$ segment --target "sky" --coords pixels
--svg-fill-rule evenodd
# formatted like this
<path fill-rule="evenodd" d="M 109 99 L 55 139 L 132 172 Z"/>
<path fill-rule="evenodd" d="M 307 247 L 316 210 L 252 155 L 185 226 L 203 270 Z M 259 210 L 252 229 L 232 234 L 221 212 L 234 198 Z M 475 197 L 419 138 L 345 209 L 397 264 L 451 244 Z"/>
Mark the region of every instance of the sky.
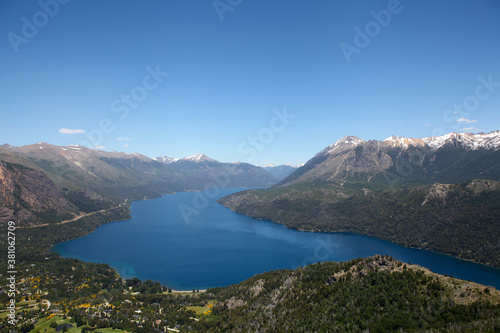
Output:
<path fill-rule="evenodd" d="M 61 146 L 76 144 L 98 149 L 140 153 L 150 157 L 162 156 L 181 157 L 202 153 L 223 162 L 241 161 L 258 165 L 293 163 L 304 163 L 325 147 L 350 134 L 366 140 L 382 140 L 392 135 L 419 138 L 455 132 L 490 132 L 500 129 L 500 1 L 432 0 L 335 0 L 281 0 L 149 1 L 7 0 L 0 2 L 0 142 L 20 146 L 42 141 Z"/>

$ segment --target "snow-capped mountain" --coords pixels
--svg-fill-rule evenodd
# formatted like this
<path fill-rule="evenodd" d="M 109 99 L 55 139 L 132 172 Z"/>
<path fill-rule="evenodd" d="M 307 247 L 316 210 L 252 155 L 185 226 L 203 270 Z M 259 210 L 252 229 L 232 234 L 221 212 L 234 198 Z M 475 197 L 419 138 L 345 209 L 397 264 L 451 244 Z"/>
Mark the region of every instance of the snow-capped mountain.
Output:
<path fill-rule="evenodd" d="M 442 136 L 434 137 L 429 137 L 421 139 L 430 146 L 434 148 L 440 148 L 446 144 L 459 145 L 465 148 L 476 150 L 477 149 L 500 149 L 500 130 L 495 132 L 474 134 L 470 133 L 450 133 Z"/>
<path fill-rule="evenodd" d="M 179 160 L 179 158 L 175 158 L 167 156 L 164 156 L 160 157 L 155 157 L 154 160 L 162 163 L 169 164 L 171 163 Z"/>
<path fill-rule="evenodd" d="M 280 180 L 284 179 L 298 168 L 298 166 L 294 166 L 289 163 L 282 165 L 277 165 L 271 164 L 261 167 L 265 170 L 276 177 Z"/>
<path fill-rule="evenodd" d="M 184 161 L 203 162 L 218 162 L 218 161 L 207 156 L 201 153 L 196 155 L 188 156 L 187 157 L 180 159 Z"/>
<path fill-rule="evenodd" d="M 367 141 L 353 136 L 347 136 L 327 147 L 317 154 L 303 166 L 282 181 L 278 185 L 286 185 L 317 180 L 328 181 L 343 180 L 378 182 L 387 182 L 389 176 L 407 181 L 420 183 L 445 182 L 451 183 L 462 182 L 472 179 L 485 179 L 500 180 L 500 130 L 488 133 L 451 133 L 436 137 L 428 137 L 420 139 L 392 136 L 382 141 L 371 140 Z"/>
<path fill-rule="evenodd" d="M 250 164 L 237 162 L 233 163 L 226 163 L 220 162 L 201 153 L 194 155 L 185 157 L 180 159 L 167 157 L 158 157 L 154 160 L 168 164 L 168 167 L 180 174 L 184 175 L 185 179 L 184 184 L 201 187 L 206 186 L 212 186 L 216 184 L 222 187 L 227 186 L 238 187 L 270 185 L 274 184 L 280 180 L 265 170 L 259 167 Z M 214 180 L 219 180 L 220 183 L 214 183 Z M 224 181 L 220 181 L 221 176 Z"/>
<path fill-rule="evenodd" d="M 474 150 L 479 149 L 500 149 L 500 131 L 493 131 L 495 132 L 474 134 L 470 133 L 457 133 L 453 132 L 441 136 L 433 137 L 427 137 L 419 139 L 392 136 L 384 140 L 385 143 L 392 143 L 393 146 L 407 147 L 412 146 L 422 146 L 427 145 L 435 149 L 441 148 L 446 145 L 460 146 L 460 147 Z"/>
<path fill-rule="evenodd" d="M 410 138 L 395 136 L 391 136 L 382 141 L 366 141 L 354 136 L 346 136 L 318 153 L 318 155 L 323 155 L 355 147 L 359 145 L 363 145 L 369 142 L 376 142 L 381 147 L 398 147 L 402 148 L 417 147 L 423 147 L 428 146 L 429 148 L 438 149 L 447 145 L 459 147 L 473 150 L 482 149 L 500 149 L 500 130 L 488 133 L 480 133 L 476 134 L 468 133 L 457 133 L 453 132 L 441 136 L 420 138 Z"/>
<path fill-rule="evenodd" d="M 154 158 L 155 161 L 161 162 L 167 164 L 169 164 L 180 161 L 203 162 L 218 162 L 218 161 L 207 156 L 201 153 L 195 155 L 189 156 L 182 158 L 175 158 L 167 156 L 159 157 Z"/>
<path fill-rule="evenodd" d="M 261 168 L 245 163 L 235 164 L 218 162 L 202 154 L 191 156 L 181 159 L 165 157 L 153 159 L 140 154 L 97 150 L 75 145 L 69 146 L 57 146 L 40 142 L 35 144 L 18 147 L 7 145 L 0 145 L 0 214 L 0 223 L 13 220 L 36 224 L 63 220 L 83 212 L 95 211 L 116 206 L 126 200 L 136 200 L 148 197 L 155 197 L 176 191 L 197 190 L 212 187 L 256 187 L 274 185 L 279 179 Z"/>
<path fill-rule="evenodd" d="M 295 168 L 298 168 L 304 165 L 304 163 L 296 165 L 289 163 L 284 163 L 286 164 L 282 164 L 282 165 L 287 166 Z M 270 164 L 266 164 L 268 165 L 259 166 L 263 168 L 270 167 L 277 167 L 282 166 L 280 165 Z"/>
<path fill-rule="evenodd" d="M 333 151 L 338 148 L 347 149 L 354 147 L 365 142 L 365 141 L 357 137 L 353 136 L 346 136 L 344 137 L 338 141 L 330 145 L 318 153 L 317 156 L 327 154 Z"/>
<path fill-rule="evenodd" d="M 180 161 L 202 162 L 218 162 L 218 161 L 207 156 L 201 153 L 195 155 L 189 156 L 182 158 L 175 158 L 167 156 L 159 157 L 154 158 L 154 160 L 167 164 L 169 164 Z"/>

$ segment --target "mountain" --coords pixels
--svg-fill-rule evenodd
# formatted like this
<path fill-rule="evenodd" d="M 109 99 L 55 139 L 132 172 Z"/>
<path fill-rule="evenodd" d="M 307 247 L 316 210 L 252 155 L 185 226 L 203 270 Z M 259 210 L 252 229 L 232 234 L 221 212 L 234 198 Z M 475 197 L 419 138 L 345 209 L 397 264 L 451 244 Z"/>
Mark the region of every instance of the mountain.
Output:
<path fill-rule="evenodd" d="M 180 159 L 171 157 L 166 156 L 162 156 L 164 157 L 160 157 L 152 158 L 156 161 L 161 162 L 167 164 L 169 164 L 178 160 Z"/>
<path fill-rule="evenodd" d="M 382 141 L 371 140 L 365 141 L 353 136 L 347 136 L 318 153 L 302 167 L 297 170 L 280 182 L 277 186 L 281 186 L 314 181 L 343 181 L 384 183 L 393 185 L 397 183 L 416 183 L 427 184 L 436 182 L 457 183 L 473 179 L 485 179 L 500 180 L 500 130 L 486 134 L 452 133 L 441 136 L 416 139 L 393 136 Z"/>
<path fill-rule="evenodd" d="M 158 157 L 152 158 L 156 161 L 168 164 L 179 161 L 179 160 L 190 161 L 199 162 L 208 161 L 217 162 L 216 160 L 212 159 L 205 155 L 200 153 L 195 155 L 189 156 L 186 157 L 181 159 L 177 158 L 169 157 L 168 156 Z"/>
<path fill-rule="evenodd" d="M 37 169 L 47 174 L 53 181 L 58 188 L 64 191 L 84 191 L 90 194 L 105 197 L 116 203 L 120 202 L 127 198 L 142 198 L 146 196 L 156 196 L 169 191 L 176 191 L 179 187 L 175 182 L 177 174 L 165 164 L 157 162 L 145 156 L 136 153 L 130 154 L 119 152 L 108 152 L 89 149 L 81 146 L 71 146 L 63 147 L 41 142 L 37 144 L 18 147 L 3 148 L 10 154 L 3 154 L 0 148 L 0 159 L 8 161 L 14 160 L 23 165 Z"/>
<path fill-rule="evenodd" d="M 197 327 L 200 331 L 215 332 L 409 332 L 488 332 L 499 325 L 500 309 L 500 293 L 494 288 L 436 274 L 420 266 L 403 263 L 388 256 L 376 256 L 339 263 L 329 262 L 313 264 L 293 270 L 279 270 L 256 275 L 241 283 L 222 288 L 211 289 L 206 292 L 212 294 L 219 302 L 211 308 L 212 316 L 202 319 Z"/>
<path fill-rule="evenodd" d="M 484 133 L 475 134 L 467 133 L 452 133 L 437 137 L 430 137 L 422 139 L 425 143 L 434 148 L 440 148 L 448 145 L 460 147 L 473 150 L 482 149 L 494 149 L 498 150 L 500 146 L 500 130 L 498 131 L 494 131 L 486 134 Z"/>
<path fill-rule="evenodd" d="M 93 212 L 119 205 L 123 201 L 157 197 L 163 194 L 188 190 L 197 190 L 215 186 L 220 187 L 229 186 L 248 187 L 272 185 L 279 180 L 262 169 L 249 164 L 221 163 L 202 154 L 188 157 L 179 160 L 163 158 L 162 162 L 137 153 L 109 152 L 90 149 L 80 146 L 56 146 L 41 142 L 36 144 L 19 147 L 4 145 L 0 146 L 0 160 L 3 164 L 4 181 L 0 184 L 0 191 L 5 197 L 0 202 L 0 210 L 5 219 L 19 217 L 21 221 L 35 220 L 40 224 L 59 221 L 63 218 L 72 217 L 76 214 Z M 37 202 L 47 202 L 47 211 L 43 213 Z M 36 183 L 44 188 L 32 188 Z M 44 177 L 37 181 L 35 177 Z M 25 194 L 30 190 L 30 196 Z"/>
<path fill-rule="evenodd" d="M 382 141 L 365 141 L 353 136 L 347 136 L 322 150 L 305 164 L 272 188 L 240 192 L 219 199 L 219 203 L 235 211 L 252 217 L 281 223 L 288 227 L 302 230 L 331 232 L 344 231 L 382 238 L 402 245 L 434 250 L 500 267 L 500 246 L 497 240 L 500 236 L 500 182 L 500 131 L 490 133 L 470 134 L 451 133 L 443 136 L 419 139 L 392 137 Z"/>
<path fill-rule="evenodd" d="M 183 185 L 190 187 L 202 188 L 211 187 L 253 187 L 274 185 L 280 180 L 262 168 L 246 163 L 222 163 L 203 154 L 198 154 L 173 161 L 167 164 L 175 171 L 184 175 Z"/>
<path fill-rule="evenodd" d="M 43 172 L 36 170 L 17 164 L 0 161 L 0 178 L 1 182 L 0 191 L 0 222 L 6 222 L 11 220 L 18 221 L 25 221 L 25 225 L 32 225 L 36 224 L 36 220 L 45 219 L 51 219 L 57 222 L 70 218 L 79 213 L 80 209 L 66 199 L 64 195 L 57 188 L 50 178 Z"/>
<path fill-rule="evenodd" d="M 265 170 L 276 177 L 280 180 L 282 180 L 288 176 L 293 172 L 299 168 L 297 166 L 293 166 L 289 164 L 281 165 L 276 166 L 271 164 L 272 165 L 268 165 L 261 167 Z"/>
<path fill-rule="evenodd" d="M 305 183 L 301 184 L 262 190 L 249 190 L 237 193 L 221 198 L 218 202 L 234 211 L 259 219 L 274 221 L 293 229 L 328 232 L 348 232 L 376 237 L 407 246 L 432 250 L 490 265 L 500 267 L 500 186 L 500 182 L 485 180 L 474 180 L 459 184 L 436 184 L 397 190 L 373 191 L 366 188 L 350 189 L 334 184 Z"/>
<path fill-rule="evenodd" d="M 199 162 L 219 162 L 201 153 L 199 154 L 198 154 L 186 157 L 180 160 L 186 161 Z"/>
<path fill-rule="evenodd" d="M 94 150 L 79 146 L 59 147 L 42 142 L 37 144 L 17 147 L 3 145 L 0 149 L 0 161 L 18 165 L 22 167 L 23 172 L 31 174 L 33 169 L 51 182 L 51 193 L 58 192 L 64 199 L 72 204 L 71 209 L 55 209 L 60 214 L 74 216 L 76 207 L 79 212 L 88 213 L 112 207 L 122 203 L 125 199 L 136 200 L 146 197 L 154 197 L 181 189 L 177 173 L 164 164 L 160 163 L 140 154 L 129 154 L 118 152 L 107 152 Z M 15 187 L 26 188 L 32 186 L 32 180 L 25 177 L 12 178 Z M 46 213 L 45 217 L 36 219 L 36 223 L 40 224 L 59 221 Z M 2 201 L 1 207 L 17 211 L 22 208 L 9 205 Z M 19 204 L 24 207 L 31 207 L 22 195 L 18 200 Z M 42 201 L 46 200 L 40 191 L 32 194 Z M 6 184 L 2 183 L 0 187 L 0 191 L 7 191 Z M 35 216 L 41 216 L 35 210 L 31 210 Z M 58 208 L 71 207 L 64 204 Z M 20 224 L 28 222 L 21 219 Z"/>

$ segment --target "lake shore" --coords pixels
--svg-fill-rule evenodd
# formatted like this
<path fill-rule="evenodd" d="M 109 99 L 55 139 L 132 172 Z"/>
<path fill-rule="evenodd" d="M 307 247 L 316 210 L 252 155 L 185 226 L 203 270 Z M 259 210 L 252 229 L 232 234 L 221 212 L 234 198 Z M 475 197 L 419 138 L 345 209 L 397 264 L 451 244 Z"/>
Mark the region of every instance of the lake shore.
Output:
<path fill-rule="evenodd" d="M 135 268 L 134 274 L 143 278 L 157 281 L 179 293 L 192 293 L 193 289 L 205 290 L 209 286 L 219 286 L 233 284 L 264 271 L 292 268 L 322 261 L 346 261 L 356 257 L 367 257 L 377 253 L 390 255 L 399 260 L 414 262 L 439 273 L 451 275 L 464 279 L 476 280 L 475 273 L 468 276 L 467 271 L 485 271 L 486 275 L 498 276 L 497 270 L 491 271 L 484 266 L 436 252 L 409 248 L 375 237 L 343 232 L 338 233 L 324 232 L 298 231 L 271 221 L 257 221 L 247 216 L 235 213 L 212 200 L 206 207 L 202 208 L 193 223 L 186 224 L 178 207 L 191 204 L 194 196 L 189 191 L 164 196 L 158 200 L 134 201 L 133 216 L 127 223 L 103 228 L 84 241 L 80 240 L 64 250 L 67 257 L 77 257 L 89 261 L 113 263 L 126 263 Z M 151 253 L 146 257 L 128 262 L 128 258 L 136 257 L 136 253 Z M 489 278 L 479 283 L 490 284 L 495 283 Z M 156 267 L 153 274 L 148 274 L 148 267 Z M 221 189 L 222 193 L 239 189 Z M 139 245 L 130 251 L 131 244 Z M 201 276 L 205 284 L 199 284 Z M 162 212 L 169 212 L 165 217 Z M 445 264 L 451 267 L 444 269 Z M 130 250 L 129 255 L 123 253 Z"/>

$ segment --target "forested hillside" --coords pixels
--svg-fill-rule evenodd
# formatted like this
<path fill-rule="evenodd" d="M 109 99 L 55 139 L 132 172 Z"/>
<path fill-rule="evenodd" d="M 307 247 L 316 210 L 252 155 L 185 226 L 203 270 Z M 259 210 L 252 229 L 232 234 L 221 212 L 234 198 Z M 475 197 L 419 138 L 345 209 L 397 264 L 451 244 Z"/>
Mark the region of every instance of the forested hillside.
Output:
<path fill-rule="evenodd" d="M 481 180 L 476 180 L 454 185 L 436 184 L 407 189 L 376 191 L 365 188 L 359 189 L 342 187 L 336 184 L 322 183 L 304 183 L 281 188 L 250 190 L 223 197 L 218 202 L 235 211 L 255 218 L 268 220 L 280 223 L 290 228 L 314 231 L 342 231 L 378 237 L 407 246 L 433 250 L 490 265 L 500 268 L 500 182 Z"/>
<path fill-rule="evenodd" d="M 468 282 L 438 275 L 418 266 L 405 264 L 386 256 L 376 256 L 342 263 L 327 262 L 315 264 L 293 270 L 280 270 L 257 275 L 239 284 L 207 291 L 215 294 L 220 303 L 212 309 L 212 315 L 199 323 L 208 332 L 397 332 L 445 332 L 493 332 L 500 329 L 500 294 L 497 290 Z"/>

